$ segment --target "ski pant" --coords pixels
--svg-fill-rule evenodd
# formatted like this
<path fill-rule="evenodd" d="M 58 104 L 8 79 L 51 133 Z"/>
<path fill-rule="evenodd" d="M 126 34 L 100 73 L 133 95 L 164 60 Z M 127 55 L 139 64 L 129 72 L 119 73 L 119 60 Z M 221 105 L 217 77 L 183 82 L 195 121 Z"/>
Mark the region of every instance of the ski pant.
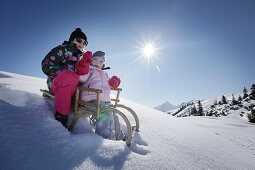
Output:
<path fill-rule="evenodd" d="M 51 90 L 54 95 L 55 95 L 54 106 L 55 110 L 61 114 L 63 115 L 67 115 L 70 113 L 71 101 L 72 97 L 76 90 L 77 85 L 79 81 L 79 76 L 75 73 L 72 71 L 68 70 L 64 70 L 58 74 L 56 78 L 53 79 L 51 86 Z"/>
<path fill-rule="evenodd" d="M 114 140 L 125 140 L 126 136 L 122 129 L 121 128 L 120 124 L 119 119 L 115 112 L 111 111 L 106 111 L 108 112 L 100 113 L 100 117 L 96 124 L 96 129 L 95 133 L 103 137 L 104 138 Z M 109 102 L 100 101 L 101 106 L 101 110 L 103 108 L 114 108 L 114 106 Z M 90 110 L 95 112 L 97 108 L 93 107 L 87 107 L 86 105 L 86 108 Z M 96 103 L 95 99 L 89 102 Z"/>

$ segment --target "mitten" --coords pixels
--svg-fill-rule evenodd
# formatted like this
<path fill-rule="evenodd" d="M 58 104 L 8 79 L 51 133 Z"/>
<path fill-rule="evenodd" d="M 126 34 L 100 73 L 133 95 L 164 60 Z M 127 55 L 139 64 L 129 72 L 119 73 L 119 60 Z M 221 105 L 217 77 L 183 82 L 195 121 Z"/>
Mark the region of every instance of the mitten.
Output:
<path fill-rule="evenodd" d="M 91 60 L 91 57 L 92 57 L 92 52 L 91 51 L 88 51 L 85 54 L 83 54 L 83 57 L 82 60 L 84 60 L 84 62 L 89 63 L 90 64 L 93 60 Z M 90 62 L 90 63 L 89 62 Z"/>
<path fill-rule="evenodd" d="M 91 60 L 92 52 L 88 51 L 83 55 L 83 57 L 76 66 L 78 76 L 79 75 L 84 75 L 88 73 L 89 71 L 89 66 L 93 60 Z"/>
<path fill-rule="evenodd" d="M 114 88 L 116 88 L 120 85 L 121 81 L 119 77 L 115 76 L 111 76 L 113 77 L 109 80 L 109 85 Z"/>

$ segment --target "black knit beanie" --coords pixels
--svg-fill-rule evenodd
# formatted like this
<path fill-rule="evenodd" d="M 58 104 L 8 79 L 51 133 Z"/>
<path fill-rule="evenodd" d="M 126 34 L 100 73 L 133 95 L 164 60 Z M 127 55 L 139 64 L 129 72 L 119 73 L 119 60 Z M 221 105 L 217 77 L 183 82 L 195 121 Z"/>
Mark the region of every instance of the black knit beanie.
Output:
<path fill-rule="evenodd" d="M 69 40 L 70 44 L 75 38 L 80 38 L 84 39 L 87 43 L 88 44 L 87 38 L 85 34 L 82 32 L 81 28 L 76 28 L 76 30 L 71 33 Z"/>

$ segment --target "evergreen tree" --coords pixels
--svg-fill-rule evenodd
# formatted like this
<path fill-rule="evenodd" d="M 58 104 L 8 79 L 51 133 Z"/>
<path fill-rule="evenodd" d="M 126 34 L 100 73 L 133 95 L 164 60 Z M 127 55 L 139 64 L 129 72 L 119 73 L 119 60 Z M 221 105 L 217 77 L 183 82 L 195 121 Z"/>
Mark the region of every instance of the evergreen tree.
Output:
<path fill-rule="evenodd" d="M 196 105 L 194 105 L 191 110 L 190 115 L 192 115 L 196 116 L 197 114 L 197 110 L 195 106 Z"/>
<path fill-rule="evenodd" d="M 255 100 L 255 85 L 254 83 L 251 87 L 251 91 L 250 96 L 251 99 Z"/>
<path fill-rule="evenodd" d="M 222 110 L 221 115 L 226 116 L 228 115 L 223 111 Z"/>
<path fill-rule="evenodd" d="M 243 95 L 243 99 L 247 98 L 248 97 L 247 90 L 244 86 L 243 92 L 244 94 Z"/>
<path fill-rule="evenodd" d="M 238 101 L 240 105 L 242 101 L 242 98 L 239 94 Z"/>
<path fill-rule="evenodd" d="M 232 96 L 232 105 L 237 105 L 238 103 L 238 102 L 235 98 L 233 93 Z"/>
<path fill-rule="evenodd" d="M 198 107 L 197 116 L 203 116 L 203 109 L 200 99 L 198 102 Z"/>
<path fill-rule="evenodd" d="M 214 102 L 214 105 L 217 105 L 218 104 L 216 99 Z"/>
<path fill-rule="evenodd" d="M 223 94 L 222 98 L 222 102 L 223 104 L 227 104 L 227 101 L 225 96 Z"/>
<path fill-rule="evenodd" d="M 238 97 L 238 103 L 241 104 L 243 99 L 242 98 L 240 94 Z"/>
<path fill-rule="evenodd" d="M 213 116 L 214 113 L 213 110 L 210 110 L 208 114 L 206 115 L 209 116 Z"/>
<path fill-rule="evenodd" d="M 249 105 L 247 110 L 253 110 L 253 109 L 255 106 L 254 104 L 250 104 L 252 105 Z"/>
<path fill-rule="evenodd" d="M 255 123 L 255 110 L 252 109 L 250 113 L 247 115 L 249 122 L 254 123 Z"/>
<path fill-rule="evenodd" d="M 255 90 L 255 85 L 254 83 L 251 87 L 251 91 L 254 90 Z"/>

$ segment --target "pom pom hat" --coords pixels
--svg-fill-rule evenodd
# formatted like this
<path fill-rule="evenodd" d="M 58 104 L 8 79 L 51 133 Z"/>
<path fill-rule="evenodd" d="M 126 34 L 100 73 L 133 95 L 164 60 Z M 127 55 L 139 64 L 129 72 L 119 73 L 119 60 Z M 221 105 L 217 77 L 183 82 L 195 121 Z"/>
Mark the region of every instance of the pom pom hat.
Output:
<path fill-rule="evenodd" d="M 85 34 L 82 32 L 81 28 L 76 28 L 76 30 L 71 33 L 69 40 L 70 44 L 75 38 L 81 38 L 85 40 L 86 44 L 88 44 L 87 38 Z"/>

